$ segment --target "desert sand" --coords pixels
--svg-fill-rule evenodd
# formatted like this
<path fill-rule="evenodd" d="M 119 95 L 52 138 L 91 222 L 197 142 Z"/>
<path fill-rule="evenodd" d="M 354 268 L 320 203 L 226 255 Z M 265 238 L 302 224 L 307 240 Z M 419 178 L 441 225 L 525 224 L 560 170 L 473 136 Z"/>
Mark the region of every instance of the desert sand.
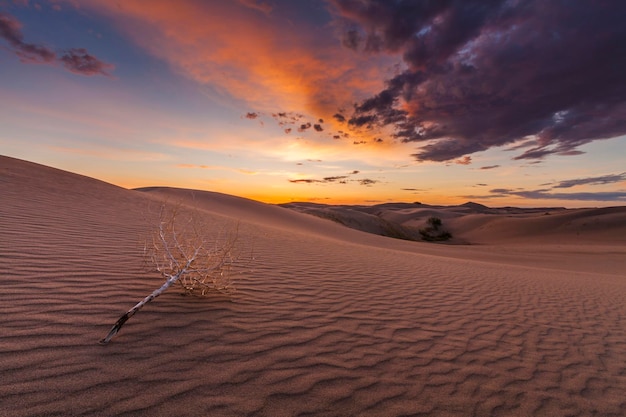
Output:
<path fill-rule="evenodd" d="M 340 224 L 292 209 L 210 192 L 163 188 L 129 190 L 86 177 L 7 157 L 0 157 L 0 258 L 3 266 L 0 289 L 0 416 L 625 416 L 626 404 L 626 207 L 596 209 L 485 213 L 479 205 L 453 209 L 413 206 L 379 207 L 376 216 L 405 226 L 418 225 L 427 216 L 438 215 L 454 234 L 457 244 L 440 244 L 400 240 L 348 228 Z M 236 294 L 203 298 L 183 296 L 173 287 L 135 315 L 106 347 L 97 344 L 121 314 L 162 284 L 163 279 L 145 265 L 143 246 L 153 210 L 165 201 L 190 210 L 215 229 L 238 222 L 241 244 L 253 248 L 253 260 L 236 282 Z M 344 207 L 341 214 L 374 229 L 377 223 L 356 210 Z"/>

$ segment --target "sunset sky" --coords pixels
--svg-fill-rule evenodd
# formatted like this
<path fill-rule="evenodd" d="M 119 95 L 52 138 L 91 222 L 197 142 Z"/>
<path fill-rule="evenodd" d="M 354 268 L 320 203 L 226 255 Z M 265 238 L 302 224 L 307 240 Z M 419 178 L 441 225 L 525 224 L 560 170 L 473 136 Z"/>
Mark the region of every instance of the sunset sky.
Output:
<path fill-rule="evenodd" d="M 452 204 L 474 201 L 490 206 L 554 206 L 577 207 L 626 205 L 626 2 L 621 0 L 450 0 L 431 1 L 337 0 L 169 0 L 0 0 L 0 153 L 83 174 L 129 188 L 162 185 L 216 191 L 273 203 L 296 201 L 366 204 L 394 201 Z"/>

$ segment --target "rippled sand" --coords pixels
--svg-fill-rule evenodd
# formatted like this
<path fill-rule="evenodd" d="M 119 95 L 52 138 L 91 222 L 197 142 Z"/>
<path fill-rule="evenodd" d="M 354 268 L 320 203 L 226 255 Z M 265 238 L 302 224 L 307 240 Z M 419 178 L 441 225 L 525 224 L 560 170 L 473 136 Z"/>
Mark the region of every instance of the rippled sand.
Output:
<path fill-rule="evenodd" d="M 604 234 L 605 242 L 586 245 L 565 229 L 559 241 L 543 242 L 540 233 L 515 243 L 451 246 L 401 241 L 368 234 L 288 209 L 212 193 L 167 189 L 140 192 L 123 189 L 96 180 L 0 156 L 0 258 L 3 267 L 0 291 L 0 416 L 172 416 L 592 416 L 626 416 L 626 247 L 617 235 Z M 231 298 L 217 297 L 202 299 L 182 296 L 173 288 L 133 316 L 107 347 L 97 344 L 118 317 L 162 283 L 160 276 L 146 271 L 142 242 L 150 226 L 147 215 L 161 199 L 195 209 L 198 216 L 218 228 L 239 220 L 241 241 L 254 249 L 254 261 L 236 283 L 237 291 Z"/>

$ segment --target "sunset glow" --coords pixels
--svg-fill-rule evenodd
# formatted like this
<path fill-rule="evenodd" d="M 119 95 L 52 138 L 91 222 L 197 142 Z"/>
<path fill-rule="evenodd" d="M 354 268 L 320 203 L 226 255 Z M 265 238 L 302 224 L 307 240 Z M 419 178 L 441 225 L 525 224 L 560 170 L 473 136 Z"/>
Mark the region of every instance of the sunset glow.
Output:
<path fill-rule="evenodd" d="M 626 26 L 626 2 L 579 1 L 562 11 L 560 2 L 545 1 L 513 2 L 428 2 L 335 0 L 299 2 L 276 0 L 200 1 L 26 0 L 0 1 L 0 153 L 83 174 L 129 188 L 160 185 L 216 191 L 274 203 L 293 201 L 364 204 L 394 201 L 418 201 L 430 204 L 459 204 L 470 200 L 490 206 L 613 206 L 626 204 Z"/>

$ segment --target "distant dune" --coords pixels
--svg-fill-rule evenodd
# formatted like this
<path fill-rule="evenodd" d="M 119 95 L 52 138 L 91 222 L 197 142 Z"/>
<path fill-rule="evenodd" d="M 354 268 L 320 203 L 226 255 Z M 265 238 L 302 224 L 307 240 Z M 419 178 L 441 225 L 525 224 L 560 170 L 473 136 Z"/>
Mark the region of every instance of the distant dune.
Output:
<path fill-rule="evenodd" d="M 512 207 L 492 208 L 476 203 L 468 202 L 458 206 L 434 206 L 417 203 L 401 203 L 366 206 L 327 205 L 311 203 L 286 203 L 281 206 L 331 220 L 355 229 L 379 235 L 411 240 L 423 240 L 419 230 L 427 226 L 428 218 L 433 217 L 441 219 L 444 228 L 452 234 L 453 238 L 446 242 L 456 244 L 522 242 L 536 240 L 564 243 L 579 243 L 626 244 L 626 206 L 603 208 L 575 209 L 567 210 L 563 208 L 518 208 Z"/>
<path fill-rule="evenodd" d="M 0 257 L 3 267 L 0 296 L 0 415 L 5 416 L 407 416 L 626 416 L 626 207 L 595 209 L 540 209 L 490 208 L 474 203 L 448 207 L 401 203 L 372 206 L 328 206 L 295 202 L 282 207 L 213 192 L 157 187 L 129 190 L 94 179 L 0 155 Z M 162 204 L 179 207 L 216 230 L 238 222 L 241 243 L 254 249 L 254 263 L 237 281 L 233 297 L 185 298 L 172 288 L 135 315 L 108 346 L 97 345 L 120 315 L 161 284 L 162 278 L 147 267 L 142 253 L 146 237 L 155 227 L 154 214 Z M 455 245 L 391 239 L 388 231 L 414 233 L 435 215 L 452 234 Z"/>

